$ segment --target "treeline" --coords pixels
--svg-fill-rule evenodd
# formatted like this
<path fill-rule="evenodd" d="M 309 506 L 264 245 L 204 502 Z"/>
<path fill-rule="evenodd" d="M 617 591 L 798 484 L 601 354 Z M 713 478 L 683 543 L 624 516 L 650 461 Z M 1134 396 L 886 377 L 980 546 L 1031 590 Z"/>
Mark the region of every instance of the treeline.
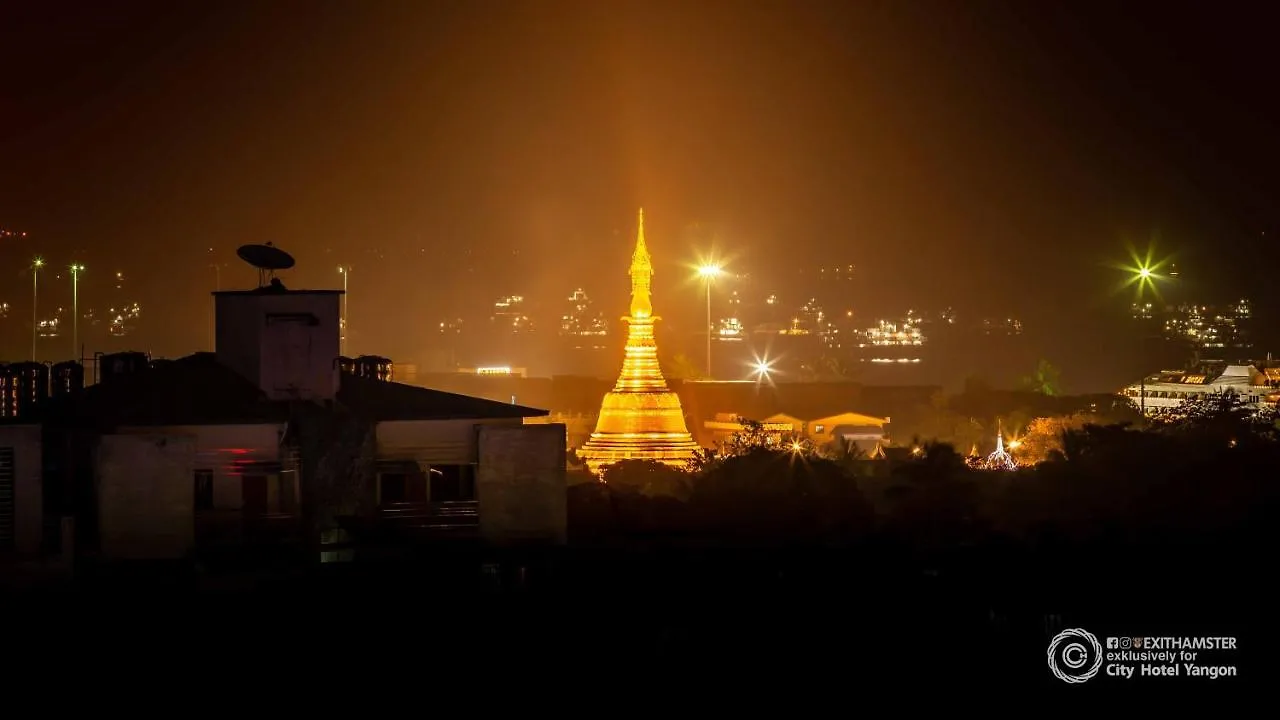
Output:
<path fill-rule="evenodd" d="M 997 472 L 974 469 L 951 444 L 924 441 L 915 451 L 884 459 L 788 444 L 772 445 L 751 436 L 684 471 L 652 462 L 630 460 L 607 468 L 600 479 L 583 476 L 569 489 L 570 543 L 581 546 L 770 546 L 881 547 L 936 560 L 966 552 L 1035 553 L 1067 558 L 1146 548 L 1162 554 L 1211 547 L 1241 556 L 1275 544 L 1268 527 L 1280 504 L 1280 451 L 1274 415 L 1254 415 L 1230 400 L 1214 400 L 1163 424 L 1139 428 L 1126 424 L 1084 424 L 1062 428 L 1040 463 Z"/>

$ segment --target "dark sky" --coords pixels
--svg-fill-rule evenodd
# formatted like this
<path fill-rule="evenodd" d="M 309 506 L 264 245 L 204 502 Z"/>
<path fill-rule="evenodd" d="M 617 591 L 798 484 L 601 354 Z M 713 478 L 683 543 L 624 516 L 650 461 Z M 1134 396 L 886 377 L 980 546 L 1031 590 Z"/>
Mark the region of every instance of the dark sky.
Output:
<path fill-rule="evenodd" d="M 1104 304 L 1125 242 L 1161 235 L 1161 251 L 1178 251 L 1183 274 L 1224 295 L 1244 291 L 1266 301 L 1280 157 L 1274 72 L 1279 65 L 1273 27 L 1261 4 L 1020 2 L 476 2 L 119 2 L 4 4 L 0 9 L 0 227 L 29 231 L 31 240 L 0 249 L 15 281 L 35 251 L 60 264 L 83 259 L 92 274 L 124 269 L 173 328 L 174 346 L 200 343 L 214 261 L 229 263 L 223 283 L 248 285 L 252 275 L 233 258 L 236 245 L 271 240 L 298 256 L 293 285 L 336 285 L 336 264 L 354 263 L 353 283 L 363 279 L 360 325 L 386 332 L 434 322 L 462 290 L 559 298 L 579 284 L 606 298 L 621 298 L 636 207 L 645 205 L 650 244 L 669 283 L 693 253 L 684 229 L 697 221 L 718 228 L 721 246 L 759 275 L 791 264 L 857 262 L 868 298 L 884 305 L 1014 311 L 1074 346 L 1087 336 L 1079 323 Z"/>

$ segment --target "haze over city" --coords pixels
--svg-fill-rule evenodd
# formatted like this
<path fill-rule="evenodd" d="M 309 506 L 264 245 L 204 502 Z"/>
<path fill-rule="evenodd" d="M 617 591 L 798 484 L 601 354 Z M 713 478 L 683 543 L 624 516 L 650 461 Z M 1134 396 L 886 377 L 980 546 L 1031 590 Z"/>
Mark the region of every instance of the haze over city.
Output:
<path fill-rule="evenodd" d="M 1276 300 L 1265 258 L 1280 154 L 1274 103 L 1261 81 L 1269 65 L 1262 25 L 1243 14 L 1206 26 L 1196 6 L 1134 6 L 988 3 L 378 3 L 305 2 L 188 4 L 124 2 L 65 11 L 43 4 L 11 5 L 0 11 L 6 110 L 0 118 L 0 226 L 28 236 L 4 238 L 0 258 L 14 279 L 2 300 L 15 308 L 2 331 L 13 356 L 29 344 L 29 261 L 37 253 L 59 267 L 83 262 L 81 303 L 101 303 L 121 271 L 145 311 L 134 348 L 172 356 L 208 346 L 209 290 L 252 285 L 252 270 L 233 257 L 237 245 L 270 241 L 297 256 L 291 287 L 341 287 L 337 265 L 351 265 L 351 340 L 361 350 L 419 364 L 434 341 L 427 329 L 448 317 L 485 313 L 497 297 L 520 294 L 555 318 L 565 297 L 582 287 L 612 321 L 626 309 L 625 269 L 637 206 L 647 209 L 657 303 L 673 339 L 701 331 L 700 287 L 688 268 L 713 249 L 729 268 L 799 308 L 811 291 L 797 271 L 853 264 L 857 271 L 851 307 L 868 319 L 952 308 L 965 317 L 1014 315 L 1025 325 L 1032 356 L 1052 359 L 1074 390 L 1112 390 L 1138 372 L 1124 322 L 1131 296 L 1113 291 L 1130 248 L 1176 258 L 1183 279 L 1205 303 L 1250 298 L 1266 318 Z M 48 277 L 43 304 L 69 305 L 70 282 Z"/>

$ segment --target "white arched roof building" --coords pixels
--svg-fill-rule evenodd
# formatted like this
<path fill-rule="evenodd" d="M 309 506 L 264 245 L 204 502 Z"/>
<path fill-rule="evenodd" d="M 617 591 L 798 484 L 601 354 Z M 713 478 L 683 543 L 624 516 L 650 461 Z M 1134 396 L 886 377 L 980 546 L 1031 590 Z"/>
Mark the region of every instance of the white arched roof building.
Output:
<path fill-rule="evenodd" d="M 1252 365 L 1229 365 L 1219 374 L 1208 374 L 1191 371 L 1161 371 L 1125 388 L 1121 394 L 1130 399 L 1136 407 L 1145 407 L 1146 415 L 1157 415 L 1170 412 L 1187 400 L 1230 391 L 1238 395 L 1246 405 L 1260 408 L 1266 405 L 1275 405 L 1280 396 L 1280 368 L 1268 368 L 1261 370 Z"/>

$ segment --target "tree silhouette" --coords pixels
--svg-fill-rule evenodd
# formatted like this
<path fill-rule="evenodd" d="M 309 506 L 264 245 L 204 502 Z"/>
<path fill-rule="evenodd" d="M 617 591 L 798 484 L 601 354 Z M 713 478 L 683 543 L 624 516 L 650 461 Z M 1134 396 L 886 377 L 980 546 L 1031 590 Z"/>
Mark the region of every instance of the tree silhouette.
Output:
<path fill-rule="evenodd" d="M 1060 371 L 1045 359 L 1041 359 L 1032 374 L 1023 379 L 1023 385 L 1033 392 L 1052 397 L 1059 395 L 1061 391 L 1060 382 Z"/>
<path fill-rule="evenodd" d="M 601 480 L 612 489 L 637 493 L 649 497 L 671 497 L 681 499 L 687 498 L 689 493 L 688 474 L 657 461 L 629 459 L 604 467 Z"/>

